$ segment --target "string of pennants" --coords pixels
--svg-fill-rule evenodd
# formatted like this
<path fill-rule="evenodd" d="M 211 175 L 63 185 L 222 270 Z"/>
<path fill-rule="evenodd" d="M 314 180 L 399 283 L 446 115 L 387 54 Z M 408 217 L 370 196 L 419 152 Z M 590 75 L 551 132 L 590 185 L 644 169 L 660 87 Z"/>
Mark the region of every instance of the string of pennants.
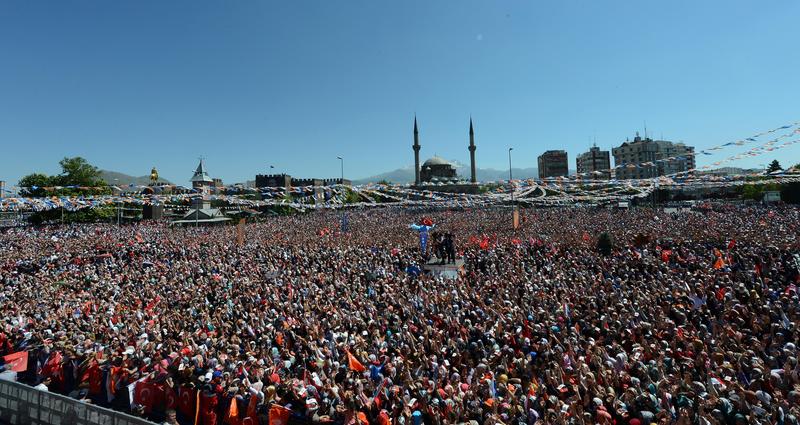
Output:
<path fill-rule="evenodd" d="M 657 160 L 639 163 L 620 164 L 610 168 L 612 173 L 618 169 L 629 169 L 653 167 L 659 163 L 685 160 L 689 157 L 701 155 L 712 155 L 716 152 L 732 146 L 741 146 L 759 142 L 759 138 L 784 130 L 790 130 L 772 139 L 765 141 L 761 145 L 701 167 L 666 175 L 661 177 L 678 177 L 691 174 L 697 171 L 708 170 L 716 166 L 748 157 L 753 157 L 800 143 L 800 138 L 779 143 L 782 139 L 800 135 L 800 120 L 789 124 L 758 133 L 746 138 L 730 142 L 723 143 L 697 152 L 689 152 L 683 155 L 677 155 Z M 246 191 L 259 192 L 263 195 L 270 196 L 276 196 L 280 194 L 300 194 L 314 192 L 320 189 L 329 190 L 336 186 L 318 186 L 308 185 L 306 186 L 249 188 L 241 190 Z M 42 189 L 49 191 L 67 189 L 96 190 L 113 188 L 120 192 L 141 191 L 153 188 L 149 186 L 133 185 L 125 187 L 110 186 L 106 187 L 96 187 L 78 186 L 19 187 L 19 189 Z M 572 180 L 580 180 L 580 184 L 595 183 L 607 184 L 609 180 L 600 178 L 592 179 L 587 177 L 602 175 L 603 171 L 580 173 L 569 176 L 543 178 L 542 182 L 562 182 Z M 180 186 L 172 186 L 180 191 L 197 194 L 196 190 Z M 228 192 L 238 190 L 233 187 L 227 187 Z M 5 190 L 6 193 L 13 194 L 12 190 Z M 508 181 L 501 181 L 492 183 L 505 183 Z M 642 179 L 630 179 L 638 182 Z"/>
<path fill-rule="evenodd" d="M 285 206 L 299 210 L 402 206 L 407 207 L 421 206 L 428 207 L 464 208 L 501 205 L 507 205 L 511 202 L 534 205 L 568 205 L 578 202 L 610 202 L 625 201 L 649 196 L 659 185 L 649 180 L 640 182 L 604 182 L 604 186 L 597 185 L 585 186 L 547 184 L 541 185 L 535 182 L 519 181 L 499 192 L 480 194 L 459 194 L 415 189 L 397 186 L 375 185 L 352 187 L 362 201 L 351 203 L 345 203 L 345 191 L 337 187 L 338 194 L 323 202 L 318 202 L 312 195 L 291 199 L 247 199 L 237 195 L 209 195 L 205 198 L 210 201 L 223 201 L 234 207 L 255 208 L 270 206 Z M 128 194 L 89 197 L 9 198 L 0 198 L 0 211 L 6 212 L 27 211 L 40 211 L 58 208 L 73 211 L 81 209 L 124 205 L 155 205 L 162 204 L 184 209 L 197 194 L 157 195 Z M 777 183 L 800 182 L 799 176 L 783 176 L 765 180 L 749 181 L 669 182 L 663 177 L 664 185 L 697 188 L 706 188 Z"/>
<path fill-rule="evenodd" d="M 800 176 L 791 174 L 800 170 L 786 170 L 790 174 L 776 176 L 772 179 L 753 181 L 748 179 L 761 173 L 737 176 L 697 176 L 693 173 L 726 163 L 775 151 L 799 143 L 800 138 L 782 141 L 800 133 L 800 121 L 771 129 L 740 140 L 725 143 L 696 152 L 638 164 L 622 164 L 612 168 L 610 179 L 593 178 L 598 172 L 551 178 L 489 182 L 498 186 L 483 194 L 466 194 L 416 189 L 408 186 L 373 184 L 352 187 L 339 185 L 328 186 L 270 187 L 243 190 L 247 193 L 261 193 L 262 200 L 247 199 L 230 187 L 227 194 L 205 195 L 209 201 L 219 200 L 238 207 L 286 206 L 300 210 L 330 208 L 382 206 L 423 206 L 468 207 L 504 204 L 512 201 L 531 204 L 558 205 L 589 201 L 604 202 L 646 197 L 657 187 L 681 187 L 704 188 L 800 181 Z M 185 193 L 168 194 L 140 193 L 154 188 L 130 185 L 127 192 L 122 188 L 112 187 L 122 193 L 117 195 L 30 197 L 16 197 L 0 198 L 0 211 L 39 211 L 57 208 L 72 210 L 109 206 L 122 203 L 135 205 L 166 204 L 179 207 L 199 195 L 196 191 L 179 186 L 175 188 Z M 724 158 L 702 167 L 647 179 L 616 179 L 612 176 L 617 169 L 628 168 L 655 167 L 660 162 L 687 160 L 687 156 L 710 155 L 732 146 L 742 146 L 756 143 L 760 144 L 738 154 Z M 47 191 L 66 189 L 92 190 L 101 188 L 77 186 L 55 186 L 41 188 Z M 345 202 L 351 190 L 362 200 L 354 203 Z M 759 139 L 782 131 L 781 135 L 765 141 Z M 10 194 L 15 192 L 4 190 Z"/>

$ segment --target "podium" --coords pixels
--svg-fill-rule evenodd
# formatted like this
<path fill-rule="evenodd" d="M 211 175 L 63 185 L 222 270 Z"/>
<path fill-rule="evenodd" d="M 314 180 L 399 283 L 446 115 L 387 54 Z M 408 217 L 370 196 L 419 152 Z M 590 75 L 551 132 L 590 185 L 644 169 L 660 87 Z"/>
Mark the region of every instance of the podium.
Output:
<path fill-rule="evenodd" d="M 447 264 L 440 264 L 441 260 L 434 256 L 423 266 L 423 270 L 427 273 L 429 273 L 437 277 L 441 277 L 449 279 L 456 279 L 464 270 L 464 261 L 463 257 L 457 257 L 454 265 L 453 263 Z"/>

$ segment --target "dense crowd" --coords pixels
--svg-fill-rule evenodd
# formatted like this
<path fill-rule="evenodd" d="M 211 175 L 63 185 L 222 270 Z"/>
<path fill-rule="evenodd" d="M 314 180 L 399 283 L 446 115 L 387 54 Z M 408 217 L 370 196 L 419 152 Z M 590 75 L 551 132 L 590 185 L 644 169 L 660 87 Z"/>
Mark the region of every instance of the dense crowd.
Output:
<path fill-rule="evenodd" d="M 17 379 L 43 389 L 170 423 L 197 424 L 298 423 L 383 424 L 800 424 L 800 369 L 798 365 L 800 258 L 800 210 L 788 207 L 737 207 L 722 204 L 689 211 L 566 209 L 523 210 L 519 229 L 512 229 L 509 209 L 438 211 L 391 209 L 348 212 L 348 232 L 339 232 L 340 212 L 322 212 L 275 218 L 245 226 L 245 243 L 238 246 L 235 226 L 174 228 L 164 223 L 74 225 L 8 229 L 0 235 L 0 357 L 28 352 L 26 368 L 16 365 Z M 408 227 L 429 217 L 465 264 L 457 280 L 417 272 L 423 260 L 418 234 Z M 611 253 L 596 247 L 603 231 L 612 237 Z"/>

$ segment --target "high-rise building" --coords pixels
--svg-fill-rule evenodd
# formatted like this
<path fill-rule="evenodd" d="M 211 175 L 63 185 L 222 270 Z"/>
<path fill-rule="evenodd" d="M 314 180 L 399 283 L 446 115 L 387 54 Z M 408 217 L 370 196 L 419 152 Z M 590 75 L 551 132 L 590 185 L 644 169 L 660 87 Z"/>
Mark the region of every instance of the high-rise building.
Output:
<path fill-rule="evenodd" d="M 568 176 L 568 159 L 567 152 L 563 150 L 548 150 L 538 157 L 538 174 L 540 179 L 543 178 L 564 176 Z"/>
<path fill-rule="evenodd" d="M 601 150 L 597 146 L 593 146 L 590 150 L 578 155 L 576 159 L 577 172 L 580 177 L 588 178 L 605 179 L 610 178 L 610 152 Z"/>
<path fill-rule="evenodd" d="M 620 146 L 611 150 L 616 164 L 616 179 L 641 179 L 675 174 L 695 170 L 695 160 L 694 147 L 663 140 L 654 140 L 646 137 L 642 139 L 637 132 L 636 136 L 632 142 L 626 141 Z"/>

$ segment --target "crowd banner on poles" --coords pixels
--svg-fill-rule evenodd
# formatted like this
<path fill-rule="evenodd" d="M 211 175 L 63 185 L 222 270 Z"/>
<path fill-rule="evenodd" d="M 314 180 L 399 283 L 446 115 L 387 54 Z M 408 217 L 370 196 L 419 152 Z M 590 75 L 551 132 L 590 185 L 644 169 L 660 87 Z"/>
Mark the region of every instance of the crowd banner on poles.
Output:
<path fill-rule="evenodd" d="M 240 219 L 237 225 L 236 231 L 237 239 L 237 245 L 241 247 L 242 246 L 244 245 L 244 225 L 246 220 L 243 218 L 241 219 Z"/>

